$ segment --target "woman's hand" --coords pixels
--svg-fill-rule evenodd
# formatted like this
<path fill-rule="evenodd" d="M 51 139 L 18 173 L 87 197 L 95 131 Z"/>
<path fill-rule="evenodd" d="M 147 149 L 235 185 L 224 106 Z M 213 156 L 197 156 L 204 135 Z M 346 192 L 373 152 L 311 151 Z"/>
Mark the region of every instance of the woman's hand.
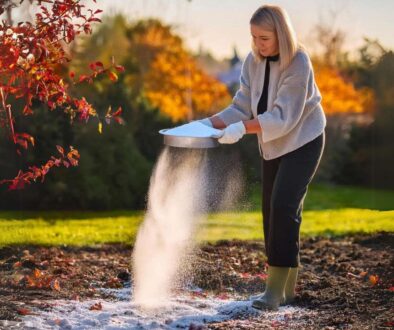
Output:
<path fill-rule="evenodd" d="M 242 121 L 239 121 L 239 122 L 231 124 L 224 129 L 222 137 L 219 138 L 218 141 L 223 144 L 230 144 L 238 142 L 243 136 L 246 132 L 246 130 L 245 126 Z"/>
<path fill-rule="evenodd" d="M 223 129 L 223 134 L 219 141 L 221 143 L 225 144 L 229 144 L 237 142 L 242 138 L 244 134 L 256 134 L 261 133 L 262 129 L 257 118 L 251 120 L 241 121 L 230 125 L 226 127 L 225 123 L 217 116 L 212 117 L 206 118 L 199 120 L 199 122 L 207 126 L 212 127 L 218 129 Z"/>

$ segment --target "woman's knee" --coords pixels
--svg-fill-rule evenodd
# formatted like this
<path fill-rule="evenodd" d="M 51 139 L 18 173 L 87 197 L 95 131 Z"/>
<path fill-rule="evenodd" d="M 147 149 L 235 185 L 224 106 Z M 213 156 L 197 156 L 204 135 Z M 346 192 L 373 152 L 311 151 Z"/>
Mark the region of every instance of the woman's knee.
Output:
<path fill-rule="evenodd" d="M 273 239 L 288 240 L 293 241 L 297 239 L 299 235 L 299 232 L 302 219 L 302 206 L 297 203 L 282 198 L 274 200 L 271 205 L 270 224 Z"/>
<path fill-rule="evenodd" d="M 300 209 L 300 201 L 294 199 L 288 198 L 289 197 L 283 194 L 271 200 L 271 206 L 270 204 L 271 214 L 272 214 L 276 215 L 274 216 L 283 216 L 297 214 L 299 209 Z"/>

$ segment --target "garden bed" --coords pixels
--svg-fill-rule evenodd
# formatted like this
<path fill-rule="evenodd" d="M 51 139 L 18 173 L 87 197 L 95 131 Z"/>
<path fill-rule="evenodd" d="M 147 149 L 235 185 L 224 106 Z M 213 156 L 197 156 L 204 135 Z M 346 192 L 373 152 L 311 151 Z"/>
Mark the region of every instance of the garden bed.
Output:
<path fill-rule="evenodd" d="M 301 239 L 301 268 L 297 299 L 292 307 L 307 311 L 294 317 L 287 313 L 287 317 L 271 319 L 268 313 L 238 315 L 224 321 L 207 323 L 201 328 L 220 329 L 268 329 L 272 328 L 285 329 L 379 329 L 392 328 L 394 324 L 393 314 L 394 302 L 394 233 L 379 233 L 371 235 L 362 235 L 332 238 L 318 237 Z M 80 302 L 97 299 L 112 301 L 116 299 L 110 292 L 100 288 L 121 289 L 130 286 L 131 272 L 130 264 L 132 247 L 118 244 L 90 247 L 57 247 L 13 246 L 0 249 L 0 319 L 3 324 L 16 324 L 30 315 L 34 315 L 42 311 L 50 311 L 56 301 L 65 300 Z M 189 289 L 189 297 L 196 296 L 200 299 L 214 297 L 227 301 L 243 301 L 250 295 L 263 290 L 265 279 L 264 247 L 261 241 L 221 241 L 214 244 L 201 245 L 197 250 L 194 259 L 188 263 L 188 285 L 199 290 Z M 191 322 L 191 328 L 202 327 Z M 96 306 L 99 311 L 102 306 Z"/>

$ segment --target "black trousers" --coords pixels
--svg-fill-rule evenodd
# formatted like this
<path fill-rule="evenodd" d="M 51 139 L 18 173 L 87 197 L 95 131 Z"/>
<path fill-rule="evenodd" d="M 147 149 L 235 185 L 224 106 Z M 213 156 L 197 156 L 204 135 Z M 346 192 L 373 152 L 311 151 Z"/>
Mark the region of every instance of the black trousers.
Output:
<path fill-rule="evenodd" d="M 302 212 L 304 199 L 306 195 L 308 186 L 312 179 L 316 171 L 323 153 L 325 142 L 325 133 L 323 132 L 320 136 L 299 148 L 280 157 L 270 160 L 266 160 L 262 159 L 262 201 L 263 223 L 266 253 L 269 266 L 288 267 L 298 267 L 299 263 L 299 245 L 300 227 L 302 220 Z"/>

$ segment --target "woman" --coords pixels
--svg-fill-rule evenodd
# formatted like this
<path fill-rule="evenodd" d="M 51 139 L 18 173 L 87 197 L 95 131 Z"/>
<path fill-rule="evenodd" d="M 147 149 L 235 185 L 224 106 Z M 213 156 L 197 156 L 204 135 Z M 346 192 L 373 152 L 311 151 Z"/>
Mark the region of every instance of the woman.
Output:
<path fill-rule="evenodd" d="M 280 304 L 290 304 L 294 299 L 299 263 L 299 236 L 303 203 L 308 187 L 316 171 L 324 149 L 325 137 L 324 131 L 326 120 L 321 104 L 321 96 L 315 82 L 311 61 L 303 48 L 298 44 L 288 16 L 281 7 L 266 5 L 257 9 L 250 21 L 250 29 L 253 40 L 252 51 L 246 58 L 243 64 L 240 81 L 240 86 L 230 106 L 212 117 L 201 120 L 204 124 L 224 130 L 219 142 L 225 144 L 234 143 L 240 140 L 244 134 L 257 134 L 260 152 L 262 156 L 262 188 L 263 200 L 262 204 L 265 245 L 268 262 L 268 275 L 265 292 L 252 298 L 254 308 L 276 310 Z"/>

